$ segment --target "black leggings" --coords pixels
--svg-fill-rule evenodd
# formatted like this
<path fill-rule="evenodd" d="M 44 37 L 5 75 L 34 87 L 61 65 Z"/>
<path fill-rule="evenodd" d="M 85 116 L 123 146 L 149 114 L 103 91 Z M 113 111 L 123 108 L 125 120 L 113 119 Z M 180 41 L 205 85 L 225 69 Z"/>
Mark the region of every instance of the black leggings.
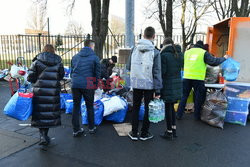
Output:
<path fill-rule="evenodd" d="M 174 106 L 175 103 L 169 103 L 165 102 L 165 110 L 166 120 L 167 126 L 167 130 L 172 131 L 172 126 L 176 126 L 176 117 L 175 113 Z"/>

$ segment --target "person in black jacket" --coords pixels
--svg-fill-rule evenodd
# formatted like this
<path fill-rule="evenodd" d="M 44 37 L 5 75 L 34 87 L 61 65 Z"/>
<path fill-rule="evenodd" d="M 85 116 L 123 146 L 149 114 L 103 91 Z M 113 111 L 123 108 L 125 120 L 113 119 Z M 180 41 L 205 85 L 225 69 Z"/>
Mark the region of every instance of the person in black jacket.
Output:
<path fill-rule="evenodd" d="M 101 79 L 103 79 L 104 89 L 103 87 L 104 92 L 106 92 L 110 90 L 111 88 L 110 83 L 112 82 L 112 78 L 110 78 L 112 74 L 112 71 L 115 66 L 115 65 L 117 62 L 117 56 L 112 56 L 111 58 L 107 59 L 102 59 L 100 63 L 101 63 Z"/>
<path fill-rule="evenodd" d="M 33 100 L 33 108 L 31 125 L 34 127 L 39 128 L 40 134 L 40 145 L 47 145 L 50 143 L 50 139 L 48 135 L 49 128 L 61 125 L 60 112 L 60 80 L 62 80 L 64 76 L 64 69 L 61 57 L 55 54 L 54 46 L 47 44 L 44 48 L 42 53 L 36 56 L 36 58 L 33 62 L 29 70 L 28 81 L 33 83 L 33 91 L 34 95 Z"/>
<path fill-rule="evenodd" d="M 96 128 L 94 125 L 94 108 L 93 110 L 94 97 L 95 89 L 97 89 L 97 85 L 96 84 L 100 78 L 100 62 L 94 51 L 94 47 L 95 45 L 94 41 L 90 40 L 86 40 L 84 43 L 84 48 L 82 48 L 80 52 L 73 56 L 71 63 L 72 70 L 71 73 L 72 82 L 72 86 L 73 104 L 74 102 L 72 118 L 73 132 L 73 136 L 75 137 L 83 135 L 84 129 L 80 127 L 79 120 L 80 116 L 80 112 L 81 100 L 83 96 L 86 104 L 87 112 L 88 119 L 89 133 L 92 134 L 96 132 Z"/>
<path fill-rule="evenodd" d="M 177 101 L 181 99 L 182 95 L 182 86 L 181 71 L 183 67 L 184 63 L 184 57 L 180 46 L 176 46 L 171 38 L 166 38 L 163 43 L 163 47 L 160 53 L 161 57 L 161 69 L 162 73 L 163 87 L 161 90 L 161 98 L 164 100 L 165 104 L 165 112 L 166 118 L 167 128 L 163 134 L 161 134 L 161 137 L 172 140 L 172 139 L 177 137 L 176 132 L 176 117 L 174 109 L 174 104 L 178 102 Z"/>

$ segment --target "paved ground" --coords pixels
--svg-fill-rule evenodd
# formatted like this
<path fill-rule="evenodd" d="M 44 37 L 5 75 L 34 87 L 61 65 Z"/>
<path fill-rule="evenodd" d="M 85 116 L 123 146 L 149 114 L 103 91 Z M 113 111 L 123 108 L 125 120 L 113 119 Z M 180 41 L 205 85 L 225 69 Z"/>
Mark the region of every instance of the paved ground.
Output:
<path fill-rule="evenodd" d="M 110 167 L 116 167 L 139 166 L 148 167 L 149 166 L 170 167 L 249 167 L 250 161 L 250 124 L 245 127 L 229 124 L 225 124 L 224 130 L 211 127 L 201 122 L 194 121 L 191 115 L 186 115 L 184 120 L 178 122 L 178 132 L 179 138 L 175 141 L 170 142 L 162 139 L 158 136 L 164 129 L 165 125 L 164 122 L 157 124 L 151 126 L 151 132 L 155 134 L 154 140 L 144 142 L 140 141 L 136 142 L 129 141 L 128 137 L 119 137 L 110 122 L 105 122 L 99 127 L 96 135 L 87 135 L 81 138 L 73 138 L 70 121 L 71 115 L 62 115 L 63 126 L 57 128 L 51 129 L 50 136 L 55 137 L 54 144 L 47 151 L 43 151 L 36 145 L 32 145 L 0 160 L 0 166 L 6 166 L 11 167 L 20 166 L 29 167 L 37 166 L 41 167 L 60 166 L 72 166 L 76 167 L 80 166 L 95 167 L 101 166 Z M 6 118 L 4 115 L 0 114 L 0 129 L 4 128 L 15 133 L 21 133 L 31 138 L 35 138 L 37 134 L 36 130 L 29 127 L 21 127 L 19 130 L 18 122 L 14 120 Z M 7 96 L 10 91 L 4 89 L 0 81 L 0 109 L 2 110 L 4 104 L 8 101 Z M 0 145 L 5 145 L 7 140 L 0 138 Z M 129 120 L 130 114 L 127 119 Z"/>

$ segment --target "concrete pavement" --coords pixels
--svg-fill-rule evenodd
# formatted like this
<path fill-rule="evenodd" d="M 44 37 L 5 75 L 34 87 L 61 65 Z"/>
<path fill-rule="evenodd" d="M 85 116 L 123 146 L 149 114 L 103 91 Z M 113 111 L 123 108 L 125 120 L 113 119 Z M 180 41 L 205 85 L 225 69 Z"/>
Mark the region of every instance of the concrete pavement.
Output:
<path fill-rule="evenodd" d="M 151 131 L 155 136 L 152 140 L 143 142 L 141 141 L 133 142 L 127 137 L 119 137 L 114 128 L 110 122 L 103 122 L 95 135 L 87 135 L 80 138 L 72 138 L 71 116 L 63 114 L 62 119 L 63 126 L 51 129 L 49 135 L 55 138 L 53 146 L 49 147 L 47 151 L 43 151 L 36 145 L 32 145 L 0 160 L 0 166 L 6 166 L 10 167 L 21 166 L 28 167 L 39 166 L 43 167 L 58 166 L 63 167 L 72 166 L 76 167 L 80 166 L 95 167 L 101 166 L 108 167 L 123 167 L 132 166 L 141 167 L 139 166 L 148 167 L 154 166 L 161 167 L 248 167 L 250 163 L 250 132 L 250 123 L 245 127 L 237 125 L 225 124 L 224 130 L 218 129 L 198 121 L 194 121 L 192 115 L 185 115 L 183 120 L 177 122 L 178 135 L 178 139 L 170 142 L 160 138 L 159 135 L 165 128 L 165 123 L 152 124 Z M 11 124 L 12 130 L 10 129 L 13 133 L 24 133 L 31 138 L 35 138 L 36 130 L 29 127 L 22 129 L 14 127 L 19 123 L 0 114 L 0 130 L 2 124 Z M 5 140 L 0 138 L 0 145 L 5 145 Z M 0 102 L 6 101 L 1 94 L 0 98 Z M 126 122 L 130 120 L 130 112 Z M 5 123 L 1 122 L 2 116 Z M 30 131 L 31 130 L 35 131 L 33 135 Z M 8 129 L 7 125 L 3 128 Z M 1 93 L 2 91 L 0 86 Z"/>

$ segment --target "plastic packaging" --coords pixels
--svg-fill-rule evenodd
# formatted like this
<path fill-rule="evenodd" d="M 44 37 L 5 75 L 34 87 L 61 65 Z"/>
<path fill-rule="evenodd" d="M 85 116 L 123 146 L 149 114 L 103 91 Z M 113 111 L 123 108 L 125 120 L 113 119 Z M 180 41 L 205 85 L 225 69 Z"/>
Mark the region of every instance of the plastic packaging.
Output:
<path fill-rule="evenodd" d="M 219 66 L 214 67 L 207 65 L 207 69 L 206 74 L 205 83 L 212 84 L 217 83 L 218 79 L 218 77 L 220 70 Z"/>
<path fill-rule="evenodd" d="M 103 103 L 99 100 L 95 102 L 94 103 L 94 121 L 95 125 L 100 125 L 103 119 L 103 115 L 104 107 Z M 82 124 L 88 124 L 87 113 L 86 105 L 85 102 L 82 102 L 81 108 L 82 120 Z"/>
<path fill-rule="evenodd" d="M 126 104 L 121 98 L 117 96 L 114 96 L 110 98 L 104 98 L 100 100 L 103 102 L 104 106 L 104 112 L 103 116 L 106 116 L 111 114 L 116 111 L 118 111 L 124 109 L 125 109 L 126 105 Z"/>
<path fill-rule="evenodd" d="M 223 129 L 225 116 L 227 111 L 227 99 L 226 97 L 221 91 L 217 90 L 217 91 L 209 93 L 206 98 L 203 108 L 201 112 L 201 120 L 209 124 L 210 125 L 221 128 Z"/>
<path fill-rule="evenodd" d="M 19 120 L 23 121 L 28 119 L 31 116 L 33 107 L 32 102 L 33 93 L 22 93 L 16 92 L 11 98 L 4 108 L 4 112 L 6 115 L 16 119 Z"/>
<path fill-rule="evenodd" d="M 222 67 L 223 77 L 226 79 L 224 80 L 231 81 L 235 81 L 237 78 L 239 74 L 240 70 L 240 63 L 231 58 L 228 58 L 227 60 L 222 63 Z"/>
<path fill-rule="evenodd" d="M 165 105 L 163 101 L 158 99 L 156 99 L 152 100 L 149 104 L 149 121 L 153 123 L 157 123 L 165 119 Z"/>
<path fill-rule="evenodd" d="M 94 102 L 101 99 L 102 98 L 103 90 L 99 89 L 95 90 L 94 98 Z"/>
<path fill-rule="evenodd" d="M 113 113 L 103 118 L 106 120 L 115 122 L 120 123 L 124 122 L 124 120 L 125 120 L 128 109 L 128 104 L 125 99 L 122 98 L 126 104 L 125 108 L 116 112 Z"/>

